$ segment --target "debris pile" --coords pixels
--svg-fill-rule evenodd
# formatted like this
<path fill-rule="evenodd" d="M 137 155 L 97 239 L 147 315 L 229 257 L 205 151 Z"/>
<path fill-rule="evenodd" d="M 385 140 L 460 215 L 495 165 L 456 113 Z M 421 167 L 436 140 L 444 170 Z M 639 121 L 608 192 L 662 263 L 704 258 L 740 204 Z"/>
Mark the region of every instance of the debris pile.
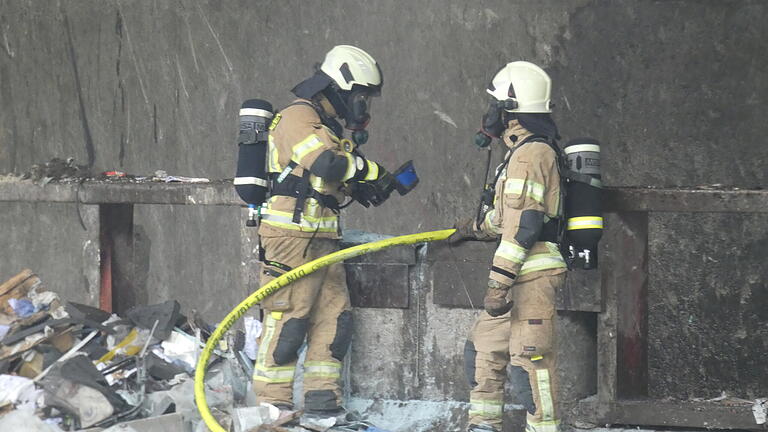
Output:
<path fill-rule="evenodd" d="M 62 301 L 56 293 L 45 290 L 39 278 L 31 270 L 25 270 L 0 285 L 0 430 L 55 432 L 80 430 L 117 432 L 148 431 L 166 431 L 203 432 L 208 430 L 198 413 L 194 399 L 194 372 L 199 355 L 215 328 L 193 312 L 188 316 L 182 315 L 178 301 L 170 300 L 159 304 L 133 307 L 121 317 L 87 305 Z M 341 428 L 329 429 L 330 425 L 305 423 L 301 411 L 283 411 L 269 404 L 257 405 L 251 387 L 251 379 L 256 351 L 255 342 L 261 331 L 261 322 L 247 317 L 243 331 L 231 330 L 214 351 L 206 372 L 206 399 L 215 418 L 225 429 L 237 432 L 278 431 L 381 431 L 366 423 L 358 421 Z"/>
<path fill-rule="evenodd" d="M 165 417 L 172 412 L 185 431 L 205 431 L 194 403 L 192 375 L 203 344 L 214 328 L 194 315 L 188 317 L 181 314 L 179 302 L 173 301 L 130 309 L 123 318 L 86 305 L 62 301 L 56 293 L 45 291 L 39 278 L 28 269 L 0 285 L 0 421 L 0 430 L 102 430 L 115 424 L 143 418 Z M 252 362 L 243 351 L 245 339 L 244 332 L 233 332 L 219 346 L 208 369 L 206 386 L 209 405 L 225 427 L 233 424 L 234 407 L 255 403 L 249 397 Z M 14 424 L 24 424 L 23 428 L 14 428 Z"/>
<path fill-rule="evenodd" d="M 32 165 L 28 171 L 18 175 L 12 174 L 0 176 L 0 181 L 30 181 L 43 186 L 49 183 L 76 184 L 85 182 L 118 183 L 211 183 L 211 179 L 200 177 L 191 177 L 176 175 L 170 175 L 164 170 L 157 170 L 151 175 L 135 175 L 116 170 L 111 170 L 95 173 L 86 165 L 77 164 L 74 158 L 70 157 L 66 159 L 54 158 L 47 162 Z"/>

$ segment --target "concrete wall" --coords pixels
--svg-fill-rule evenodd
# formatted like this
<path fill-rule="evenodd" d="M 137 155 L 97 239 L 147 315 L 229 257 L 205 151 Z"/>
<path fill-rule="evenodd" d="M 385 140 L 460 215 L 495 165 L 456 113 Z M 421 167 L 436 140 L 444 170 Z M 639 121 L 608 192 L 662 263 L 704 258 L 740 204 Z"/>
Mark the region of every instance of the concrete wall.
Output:
<path fill-rule="evenodd" d="M 553 75 L 556 116 L 564 137 L 592 135 L 603 141 L 605 178 L 611 186 L 688 186 L 720 184 L 745 188 L 766 186 L 768 148 L 761 142 L 768 130 L 762 114 L 768 98 L 767 59 L 768 27 L 762 24 L 768 5 L 758 0 L 477 1 L 473 2 L 433 0 L 401 1 L 302 1 L 82 0 L 52 3 L 28 0 L 0 0 L 0 172 L 24 172 L 31 164 L 69 155 L 95 170 L 118 169 L 141 175 L 162 168 L 173 174 L 219 178 L 233 176 L 237 109 L 244 98 L 264 97 L 279 106 L 291 101 L 288 89 L 310 73 L 312 65 L 334 44 L 354 43 L 368 50 L 381 62 L 385 77 L 384 97 L 376 101 L 367 154 L 392 168 L 413 158 L 423 180 L 419 188 L 406 198 L 394 198 L 374 211 L 350 208 L 344 226 L 388 234 L 416 232 L 450 225 L 456 217 L 472 214 L 482 180 L 483 161 L 470 143 L 487 99 L 484 89 L 495 70 L 508 60 L 527 59 L 542 65 Z M 214 209 L 186 210 L 158 207 L 137 210 L 137 221 L 151 242 L 145 299 L 176 297 L 218 319 L 227 307 L 211 304 L 211 298 L 240 298 L 240 247 L 231 243 L 239 228 L 236 213 Z M 756 269 L 764 267 L 760 254 L 744 254 L 738 262 L 723 261 L 730 251 L 715 246 L 714 238 L 745 239 L 768 228 L 765 218 L 748 218 L 744 229 L 731 223 L 733 217 L 672 215 L 652 221 L 652 256 L 666 257 L 655 266 L 652 292 L 689 291 L 697 287 L 681 276 L 709 267 L 695 251 L 702 238 L 713 238 L 706 255 L 727 265 L 734 281 L 749 281 L 754 298 L 765 295 L 765 280 Z M 68 216 L 62 226 L 58 207 L 3 204 L 0 208 L 3 239 L 13 239 L 2 252 L 2 278 L 27 265 L 76 294 L 88 287 L 79 274 L 64 274 L 77 267 L 52 258 L 42 247 L 31 247 L 9 233 L 22 226 L 37 234 L 57 230 L 61 250 L 76 257 L 82 250 L 81 228 Z M 433 398 L 457 397 L 462 393 L 451 377 L 458 373 L 458 344 L 472 318 L 467 311 L 437 307 L 425 325 L 424 352 L 451 367 L 440 382 L 425 384 L 419 396 Z M 373 329 L 402 326 L 400 313 L 359 310 L 360 334 L 372 351 L 389 349 L 398 339 L 367 339 Z M 677 359 L 690 346 L 673 343 L 671 328 L 651 325 L 651 335 L 669 348 L 664 354 Z M 729 314 L 698 322 L 715 340 L 732 332 Z M 657 383 L 682 379 L 660 359 L 652 369 Z M 699 381 L 692 375 L 686 384 L 659 386 L 661 396 L 684 393 Z M 371 394 L 411 398 L 405 391 L 369 383 Z M 711 365 L 737 367 L 745 378 L 751 366 L 729 360 Z M 46 236 L 28 234 L 25 240 L 46 241 Z M 721 293 L 731 299 L 740 283 Z M 658 297 L 663 315 L 672 306 Z M 735 346 L 754 353 L 740 338 Z M 674 257 L 674 271 L 664 264 Z M 700 313 L 703 304 L 690 303 Z"/>

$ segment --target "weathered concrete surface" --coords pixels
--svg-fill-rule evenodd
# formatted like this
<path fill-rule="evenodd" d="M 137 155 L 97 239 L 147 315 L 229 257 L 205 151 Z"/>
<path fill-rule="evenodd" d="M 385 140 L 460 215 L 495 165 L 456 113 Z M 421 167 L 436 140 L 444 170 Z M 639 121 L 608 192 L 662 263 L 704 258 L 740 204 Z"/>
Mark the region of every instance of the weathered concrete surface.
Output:
<path fill-rule="evenodd" d="M 98 306 L 99 302 L 100 273 L 99 226 L 98 206 L 82 205 L 79 210 L 85 228 L 81 225 L 77 206 L 73 204 L 23 203 L 3 203 L 0 209 L 0 236 L 2 247 L 0 262 L 0 280 L 5 281 L 18 273 L 25 268 L 29 268 L 41 278 L 43 288 L 59 293 L 62 299 Z"/>
<path fill-rule="evenodd" d="M 216 178 L 233 176 L 237 108 L 244 98 L 265 97 L 279 107 L 290 100 L 289 88 L 307 75 L 323 51 L 338 43 L 357 43 L 382 62 L 386 81 L 383 98 L 376 102 L 367 154 L 391 168 L 413 158 L 423 182 L 408 198 L 395 197 L 375 211 L 351 208 L 344 226 L 390 234 L 416 232 L 452 224 L 456 216 L 472 215 L 482 180 L 482 160 L 470 143 L 487 98 L 483 90 L 495 69 L 508 60 L 527 59 L 545 66 L 553 75 L 557 119 L 564 136 L 593 135 L 603 141 L 606 184 L 670 186 L 720 183 L 744 188 L 768 185 L 764 165 L 768 152 L 762 141 L 768 129 L 762 110 L 768 100 L 767 58 L 768 26 L 762 25 L 768 4 L 757 0 L 589 1 L 489 1 L 471 2 L 427 0 L 393 2 L 317 1 L 310 8 L 297 0 L 283 2 L 162 0 L 78 0 L 54 3 L 29 0 L 0 0 L 0 172 L 26 170 L 31 164 L 69 155 L 99 171 L 115 168 L 142 175 L 164 168 L 168 173 Z M 137 237 L 149 267 L 146 299 L 178 298 L 218 319 L 230 300 L 239 299 L 240 245 L 230 242 L 240 229 L 236 211 L 155 209 L 137 211 Z M 377 361 L 402 351 L 402 388 L 362 383 L 357 390 L 429 397 L 460 394 L 458 345 L 471 321 L 468 311 L 435 307 L 425 301 L 410 310 L 358 310 L 359 334 L 368 345 L 354 349 Z M 82 273 L 70 276 L 64 271 L 79 267 L 83 243 L 78 224 L 62 217 L 54 207 L 1 204 L 2 233 L 24 226 L 43 233 L 56 229 L 58 256 L 50 256 L 46 244 L 20 247 L 20 239 L 2 254 L 0 265 L 8 275 L 30 262 L 47 283 L 59 279 L 62 292 L 82 292 Z M 688 254 L 709 232 L 653 219 L 651 256 L 659 253 L 676 263 L 672 273 L 657 265 L 651 289 L 655 293 L 689 293 L 699 257 Z M 735 281 L 749 281 L 764 257 L 742 255 L 738 264 L 727 260 L 731 250 L 715 249 L 713 240 L 711 258 L 730 265 L 719 269 Z M 673 394 L 683 394 L 699 382 L 699 376 L 672 377 L 664 362 L 655 364 L 652 374 Z M 438 372 L 452 380 L 410 389 L 423 373 L 414 362 L 442 360 L 455 372 Z M 721 225 L 733 236 L 766 231 L 766 221 L 753 217 L 748 225 Z M 717 321 L 698 320 L 703 334 L 720 335 Z M 693 317 L 705 317 L 707 303 L 689 303 Z M 650 332 L 661 340 L 676 328 L 653 328 Z M 759 314 L 734 304 L 745 319 Z M 736 287 L 717 300 L 735 301 Z M 748 303 L 758 304 L 763 298 L 755 293 Z M 657 310 L 674 311 L 666 302 Z M 382 374 L 396 369 L 381 365 Z M 403 342 L 421 345 L 414 351 Z M 675 241 L 673 228 L 683 230 Z"/>
<path fill-rule="evenodd" d="M 753 399 L 768 394 L 768 373 L 762 353 L 768 352 L 768 266 L 764 263 L 768 253 L 768 227 L 764 217 L 757 215 L 713 216 L 683 214 L 654 216 L 650 270 L 651 283 L 649 293 L 649 351 L 650 387 L 653 397 L 712 398 L 720 396 L 722 392 L 746 399 Z M 676 234 L 661 237 L 666 231 Z M 685 267 L 685 272 L 674 271 Z"/>
<path fill-rule="evenodd" d="M 141 266 L 136 273 L 147 279 L 138 293 L 137 300 L 139 304 L 151 304 L 177 298 L 186 312 L 195 309 L 213 323 L 219 320 L 251 292 L 240 281 L 241 251 L 239 226 L 241 222 L 239 209 L 234 207 L 141 206 L 135 206 L 135 227 L 136 256 L 141 258 Z M 222 230 L 210 229 L 221 225 L 230 227 Z"/>

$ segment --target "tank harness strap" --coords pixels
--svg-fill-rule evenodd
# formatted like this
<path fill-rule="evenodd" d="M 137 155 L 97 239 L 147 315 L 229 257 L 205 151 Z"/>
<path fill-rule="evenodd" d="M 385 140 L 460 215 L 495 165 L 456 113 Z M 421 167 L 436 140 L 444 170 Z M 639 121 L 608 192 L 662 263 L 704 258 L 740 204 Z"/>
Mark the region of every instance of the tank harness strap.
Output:
<path fill-rule="evenodd" d="M 569 180 L 587 184 L 588 185 L 598 188 L 602 188 L 602 184 L 601 180 L 586 174 L 579 173 L 574 171 L 567 168 L 564 168 L 561 175 L 565 178 Z"/>
<path fill-rule="evenodd" d="M 306 199 L 313 198 L 323 207 L 330 209 L 335 213 L 338 213 L 341 207 L 337 199 L 333 196 L 320 193 L 313 188 L 309 180 L 310 172 L 306 167 L 301 177 L 291 174 L 294 169 L 299 165 L 295 162 L 291 160 L 284 170 L 277 176 L 273 175 L 271 181 L 270 196 L 286 196 L 296 198 L 296 204 L 293 214 L 292 222 L 297 224 L 301 222 L 301 215 Z M 305 105 L 314 109 L 321 119 L 321 122 L 332 129 L 337 135 L 339 134 L 340 124 L 329 116 L 315 104 L 307 101 L 295 101 L 285 108 L 296 105 Z"/>
<path fill-rule="evenodd" d="M 296 191 L 298 195 L 296 197 L 296 204 L 294 210 L 292 221 L 298 225 L 301 221 L 301 214 L 303 210 L 304 204 L 309 195 L 309 191 L 311 187 L 309 180 L 310 173 L 309 170 L 305 169 L 300 179 L 297 183 Z M 297 178 L 297 176 L 292 176 Z"/>
<path fill-rule="evenodd" d="M 312 187 L 309 181 L 309 171 L 305 170 L 304 174 L 300 177 L 293 174 L 285 174 L 285 170 L 278 178 L 272 180 L 271 196 L 286 196 L 296 198 L 296 206 L 294 210 L 294 214 L 293 223 L 300 223 L 300 216 L 306 199 L 313 198 L 323 207 L 330 209 L 336 213 L 340 210 L 340 205 L 337 199 L 333 196 L 320 193 Z"/>
<path fill-rule="evenodd" d="M 541 232 L 539 236 L 538 241 L 557 243 L 559 243 L 559 230 L 560 224 L 559 219 L 551 219 L 543 224 Z"/>

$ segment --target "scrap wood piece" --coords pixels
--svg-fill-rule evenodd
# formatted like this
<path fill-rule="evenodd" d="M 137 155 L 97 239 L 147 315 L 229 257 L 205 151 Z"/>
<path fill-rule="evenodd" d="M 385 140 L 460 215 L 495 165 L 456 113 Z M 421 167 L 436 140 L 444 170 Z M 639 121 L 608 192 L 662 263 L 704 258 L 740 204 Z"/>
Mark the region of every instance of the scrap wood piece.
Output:
<path fill-rule="evenodd" d="M 13 345 L 8 345 L 0 347 L 0 361 L 12 358 L 22 354 L 28 351 L 38 345 L 48 340 L 52 337 L 65 332 L 72 332 L 75 326 L 70 326 L 61 332 L 57 332 L 48 336 L 46 336 L 44 332 L 32 334 Z"/>
<path fill-rule="evenodd" d="M 291 432 L 289 429 L 277 426 L 271 425 L 261 425 L 256 428 L 251 429 L 246 432 Z"/>
<path fill-rule="evenodd" d="M 26 269 L 0 285 L 0 312 L 13 316 L 15 313 L 9 303 L 9 299 L 18 299 L 26 296 L 30 290 L 40 284 L 40 280 L 30 269 Z"/>
<path fill-rule="evenodd" d="M 74 323 L 71 318 L 64 318 L 62 319 L 52 319 L 46 320 L 36 325 L 15 332 L 7 335 L 0 343 L 7 346 L 13 344 L 26 338 L 26 337 L 45 330 L 46 326 L 54 329 L 66 326 Z"/>
<path fill-rule="evenodd" d="M 0 296 L 4 295 L 21 283 L 31 277 L 36 275 L 29 269 L 24 269 L 19 273 L 1 284 L 0 285 Z"/>

